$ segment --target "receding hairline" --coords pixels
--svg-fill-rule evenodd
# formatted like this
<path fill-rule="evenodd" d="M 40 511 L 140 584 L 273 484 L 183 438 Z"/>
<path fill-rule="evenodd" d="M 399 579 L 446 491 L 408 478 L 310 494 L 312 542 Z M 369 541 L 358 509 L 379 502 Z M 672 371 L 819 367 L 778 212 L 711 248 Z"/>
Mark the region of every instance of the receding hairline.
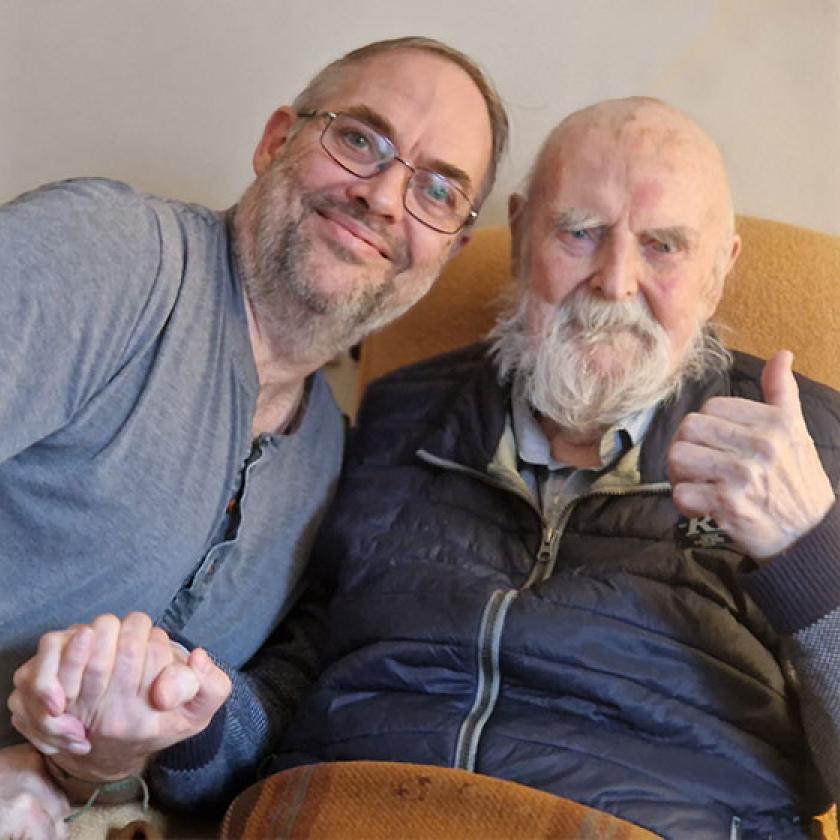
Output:
<path fill-rule="evenodd" d="M 422 36 L 408 36 L 371 43 L 351 51 L 329 64 L 315 75 L 291 104 L 297 112 L 317 110 L 325 100 L 342 84 L 346 82 L 346 73 L 379 56 L 399 51 L 412 50 L 436 56 L 450 62 L 466 73 L 481 95 L 486 107 L 491 130 L 491 155 L 486 174 L 479 188 L 475 202 L 478 207 L 489 193 L 494 183 L 500 162 L 508 142 L 509 128 L 508 118 L 500 97 L 493 84 L 477 63 L 464 53 L 438 40 Z"/>

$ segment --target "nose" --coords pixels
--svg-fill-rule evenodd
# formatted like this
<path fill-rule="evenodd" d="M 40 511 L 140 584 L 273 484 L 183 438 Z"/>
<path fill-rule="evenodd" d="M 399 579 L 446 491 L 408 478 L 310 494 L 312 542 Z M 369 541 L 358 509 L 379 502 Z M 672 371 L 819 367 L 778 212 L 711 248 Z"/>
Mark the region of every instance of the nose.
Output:
<path fill-rule="evenodd" d="M 384 170 L 369 178 L 354 178 L 348 187 L 348 194 L 353 201 L 362 203 L 370 212 L 392 223 L 402 220 L 404 213 L 404 195 L 411 173 L 400 161 L 394 160 Z"/>
<path fill-rule="evenodd" d="M 633 297 L 638 292 L 642 265 L 638 248 L 632 237 L 615 235 L 609 237 L 602 250 L 601 259 L 592 275 L 591 286 L 593 290 L 606 300 L 625 301 Z"/>

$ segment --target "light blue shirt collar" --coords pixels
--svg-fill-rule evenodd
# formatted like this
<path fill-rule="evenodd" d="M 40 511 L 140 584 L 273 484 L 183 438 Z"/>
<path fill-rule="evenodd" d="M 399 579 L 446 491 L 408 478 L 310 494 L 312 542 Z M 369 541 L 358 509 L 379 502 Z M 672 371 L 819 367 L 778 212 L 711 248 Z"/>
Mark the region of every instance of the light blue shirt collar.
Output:
<path fill-rule="evenodd" d="M 537 466 L 545 466 L 550 470 L 557 470 L 570 466 L 557 461 L 552 457 L 549 442 L 530 406 L 524 398 L 514 390 L 512 397 L 512 423 L 519 458 L 526 463 Z M 606 430 L 600 441 L 599 452 L 602 467 L 606 467 L 617 459 L 627 447 L 622 441 L 622 431 L 629 439 L 631 447 L 636 445 L 644 438 L 657 409 L 656 404 L 628 416 Z"/>

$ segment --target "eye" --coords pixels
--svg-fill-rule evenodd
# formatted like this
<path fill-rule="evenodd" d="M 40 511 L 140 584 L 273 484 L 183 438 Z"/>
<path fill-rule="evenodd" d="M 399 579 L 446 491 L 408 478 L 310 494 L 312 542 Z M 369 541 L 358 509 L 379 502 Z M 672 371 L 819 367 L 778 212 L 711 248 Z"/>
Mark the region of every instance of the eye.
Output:
<path fill-rule="evenodd" d="M 333 125 L 333 132 L 328 144 L 332 146 L 333 151 L 341 158 L 345 158 L 350 161 L 367 166 L 378 162 L 389 157 L 388 141 L 372 129 L 355 120 L 340 117 Z"/>
<path fill-rule="evenodd" d="M 669 254 L 674 253 L 676 249 L 673 243 L 665 241 L 658 241 L 654 240 L 651 244 L 652 248 L 659 253 L 664 254 Z"/>
<path fill-rule="evenodd" d="M 425 189 L 426 195 L 429 200 L 437 204 L 448 204 L 452 203 L 453 197 L 453 187 L 439 175 L 429 179 L 429 182 Z"/>
<path fill-rule="evenodd" d="M 413 189 L 419 201 L 427 207 L 438 209 L 450 209 L 459 204 L 459 192 L 449 179 L 437 173 L 424 170 L 417 170 L 414 177 Z"/>
<path fill-rule="evenodd" d="M 588 249 L 595 246 L 601 237 L 602 232 L 602 228 L 598 227 L 586 227 L 584 228 L 562 228 L 559 233 L 560 240 L 568 247 L 576 250 L 583 249 Z"/>
<path fill-rule="evenodd" d="M 341 143 L 348 148 L 360 152 L 368 152 L 372 147 L 369 137 L 364 132 L 351 128 L 346 128 L 340 134 Z"/>

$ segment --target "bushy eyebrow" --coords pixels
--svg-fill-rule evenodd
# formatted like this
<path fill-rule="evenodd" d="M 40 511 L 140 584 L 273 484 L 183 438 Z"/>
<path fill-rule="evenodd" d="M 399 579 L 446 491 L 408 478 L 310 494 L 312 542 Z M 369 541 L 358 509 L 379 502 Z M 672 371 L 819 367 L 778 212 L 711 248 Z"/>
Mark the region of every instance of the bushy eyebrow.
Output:
<path fill-rule="evenodd" d="M 697 232 L 690 228 L 683 226 L 672 226 L 674 227 L 656 228 L 644 231 L 644 235 L 668 245 L 677 250 L 684 251 L 689 251 L 693 249 L 697 241 Z M 585 230 L 603 226 L 605 222 L 595 214 L 578 208 L 565 208 L 557 213 L 554 218 L 554 223 L 557 228 L 564 230 Z"/>
<path fill-rule="evenodd" d="M 603 222 L 600 218 L 589 212 L 575 208 L 566 208 L 557 213 L 554 218 L 554 223 L 556 227 L 564 230 L 584 230 L 602 226 Z"/>
<path fill-rule="evenodd" d="M 341 110 L 341 113 L 364 122 L 388 138 L 393 144 L 396 134 L 394 127 L 385 116 L 365 105 L 355 105 Z"/>
<path fill-rule="evenodd" d="M 646 230 L 646 234 L 659 242 L 661 242 L 681 251 L 690 251 L 694 246 L 697 240 L 696 232 L 689 228 L 680 226 L 664 228 Z"/>
<path fill-rule="evenodd" d="M 388 138 L 396 146 L 395 138 L 396 132 L 393 125 L 385 116 L 365 105 L 356 105 L 342 109 L 342 113 L 364 122 Z M 456 182 L 467 193 L 472 185 L 471 177 L 461 168 L 453 164 L 439 159 L 423 163 L 419 168 L 436 173 Z"/>

